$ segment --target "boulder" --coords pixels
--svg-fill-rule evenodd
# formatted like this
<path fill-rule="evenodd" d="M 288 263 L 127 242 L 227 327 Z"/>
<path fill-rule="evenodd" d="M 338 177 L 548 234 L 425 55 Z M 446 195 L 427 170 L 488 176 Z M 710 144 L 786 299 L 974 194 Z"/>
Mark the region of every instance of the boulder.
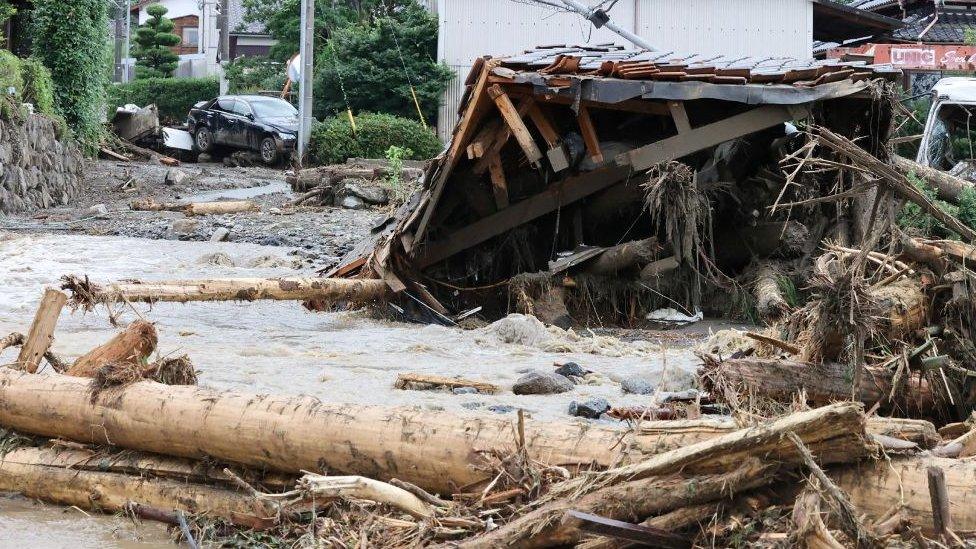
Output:
<path fill-rule="evenodd" d="M 182 219 L 178 219 L 173 222 L 170 227 L 170 231 L 176 235 L 190 235 L 196 232 L 196 231 L 199 226 L 199 222 L 196 220 L 188 218 L 184 218 Z"/>
<path fill-rule="evenodd" d="M 177 168 L 170 168 L 166 173 L 163 183 L 169 186 L 179 185 L 186 181 L 189 177 L 187 173 Z"/>
<path fill-rule="evenodd" d="M 342 189 L 339 194 L 341 197 L 350 196 L 354 196 L 359 198 L 368 204 L 375 205 L 386 205 L 389 201 L 387 190 L 379 185 L 372 184 L 360 179 L 344 179 L 341 184 Z"/>
<path fill-rule="evenodd" d="M 581 402 L 574 401 L 570 404 L 569 411 L 570 415 L 577 417 L 581 417 L 591 419 L 598 419 L 612 407 L 606 399 L 600 398 L 596 398 Z"/>
<path fill-rule="evenodd" d="M 655 389 L 655 385 L 646 379 L 638 376 L 634 376 L 623 379 L 620 383 L 624 393 L 643 395 L 649 395 L 653 393 Z"/>
<path fill-rule="evenodd" d="M 555 373 L 570 378 L 576 377 L 577 378 L 583 378 L 588 372 L 575 362 L 568 362 L 561 365 L 556 369 Z"/>
<path fill-rule="evenodd" d="M 360 198 L 356 196 L 351 195 L 347 195 L 341 199 L 338 203 L 342 208 L 356 210 L 362 210 L 367 207 L 365 202 Z"/>
<path fill-rule="evenodd" d="M 556 394 L 571 391 L 574 387 L 574 383 L 566 377 L 555 373 L 541 372 L 530 372 L 517 380 L 513 386 L 513 392 L 518 395 L 533 395 Z"/>
<path fill-rule="evenodd" d="M 228 241 L 230 234 L 230 230 L 222 227 L 217 229 L 212 233 L 210 241 L 215 242 L 219 242 Z"/>

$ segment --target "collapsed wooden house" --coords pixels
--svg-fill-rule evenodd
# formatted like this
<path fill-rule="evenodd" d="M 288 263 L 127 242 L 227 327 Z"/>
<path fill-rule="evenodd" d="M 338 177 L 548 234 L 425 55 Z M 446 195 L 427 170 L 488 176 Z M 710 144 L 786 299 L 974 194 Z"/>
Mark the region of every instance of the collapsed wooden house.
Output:
<path fill-rule="evenodd" d="M 809 254 L 803 247 L 831 236 L 843 243 L 859 240 L 858 203 L 821 204 L 795 225 L 788 208 L 770 209 L 776 204 L 849 189 L 856 174 L 820 183 L 821 188 L 799 189 L 778 163 L 803 146 L 796 126 L 809 119 L 857 142 L 874 155 L 882 151 L 892 113 L 884 84 L 900 74 L 889 66 L 779 58 L 733 58 L 631 50 L 618 47 L 548 46 L 505 59 L 480 59 L 469 76 L 460 119 L 448 150 L 428 166 L 421 192 L 330 272 L 330 276 L 382 278 L 395 293 L 404 293 L 443 316 L 483 305 L 486 314 L 504 314 L 512 299 L 499 299 L 506 292 L 525 308 L 581 311 L 602 300 L 611 317 L 632 318 L 674 300 L 691 311 L 712 302 L 698 277 L 706 272 L 713 281 L 732 280 L 760 258 L 782 253 Z M 707 196 L 700 211 L 694 201 Z M 655 182 L 661 192 L 651 197 Z"/>

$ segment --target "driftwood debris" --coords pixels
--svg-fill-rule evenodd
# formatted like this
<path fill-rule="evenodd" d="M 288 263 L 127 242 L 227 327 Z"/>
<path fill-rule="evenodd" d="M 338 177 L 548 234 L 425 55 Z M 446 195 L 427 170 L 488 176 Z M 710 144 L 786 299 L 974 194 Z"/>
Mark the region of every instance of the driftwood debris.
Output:
<path fill-rule="evenodd" d="M 892 155 L 891 159 L 893 166 L 906 176 L 912 174 L 920 178 L 936 191 L 939 199 L 958 204 L 961 198 L 966 191 L 976 190 L 976 184 L 970 181 L 956 177 L 946 172 L 922 165 L 898 155 Z"/>
<path fill-rule="evenodd" d="M 27 336 L 23 341 L 17 361 L 17 367 L 31 373 L 36 372 L 42 358 L 48 353 L 54 338 L 54 333 L 59 316 L 68 299 L 67 295 L 57 290 L 47 289 L 43 297 Z"/>
<path fill-rule="evenodd" d="M 149 365 L 148 360 L 150 356 L 156 349 L 158 337 L 155 327 L 151 323 L 144 321 L 136 321 L 109 341 L 77 359 L 65 373 L 70 376 L 94 378 L 102 368 L 130 368 L 140 372 Z"/>
<path fill-rule="evenodd" d="M 132 302 L 175 302 L 182 303 L 204 301 L 242 301 L 273 300 L 296 301 L 318 300 L 333 304 L 345 303 L 364 304 L 380 301 L 386 296 L 388 289 L 385 283 L 379 280 L 332 279 L 308 277 L 286 277 L 274 279 L 259 279 L 255 278 L 132 282 L 103 285 L 94 284 L 82 277 L 67 276 L 62 279 L 62 288 L 72 292 L 71 305 L 90 308 L 99 303 Z"/>
<path fill-rule="evenodd" d="M 490 383 L 469 380 L 458 378 L 451 378 L 411 373 L 399 373 L 394 386 L 398 389 L 426 388 L 425 386 L 441 387 L 450 389 L 459 388 L 475 388 L 479 394 L 496 394 L 500 391 L 498 386 Z"/>

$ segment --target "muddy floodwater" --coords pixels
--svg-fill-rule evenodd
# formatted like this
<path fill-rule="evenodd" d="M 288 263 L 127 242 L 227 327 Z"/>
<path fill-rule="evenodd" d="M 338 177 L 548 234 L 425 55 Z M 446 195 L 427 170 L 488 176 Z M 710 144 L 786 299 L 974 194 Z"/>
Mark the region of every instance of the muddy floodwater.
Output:
<path fill-rule="evenodd" d="M 423 326 L 378 320 L 362 312 L 310 313 L 294 302 L 258 302 L 137 305 L 117 308 L 126 323 L 142 316 L 157 324 L 160 355 L 188 354 L 201 373 L 200 385 L 221 389 L 276 394 L 306 394 L 331 402 L 423 407 L 465 414 L 502 414 L 513 416 L 512 407 L 524 408 L 533 420 L 571 420 L 566 413 L 571 401 L 603 396 L 614 406 L 647 405 L 651 397 L 622 394 L 619 380 L 638 375 L 675 390 L 687 385 L 697 363 L 686 342 L 677 345 L 631 337 L 619 339 L 592 334 L 549 331 L 522 317 L 471 330 L 437 326 Z M 157 280 L 174 278 L 259 277 L 311 274 L 294 270 L 286 248 L 227 243 L 163 241 L 108 237 L 0 233 L 0 335 L 27 330 L 45 286 L 55 286 L 63 274 L 88 275 L 94 282 L 127 279 Z M 37 505 L 19 498 L 0 497 L 0 547 L 117 547 L 156 546 L 167 543 L 163 528 L 153 525 L 136 526 L 120 517 L 89 517 L 77 510 Z M 53 350 L 72 360 L 117 332 L 109 323 L 106 309 L 61 315 Z M 573 361 L 599 374 L 567 394 L 543 396 L 512 395 L 511 384 L 528 369 L 550 370 L 555 361 Z M 447 392 L 397 390 L 392 387 L 399 371 L 481 380 L 502 386 L 499 395 L 457 395 Z"/>

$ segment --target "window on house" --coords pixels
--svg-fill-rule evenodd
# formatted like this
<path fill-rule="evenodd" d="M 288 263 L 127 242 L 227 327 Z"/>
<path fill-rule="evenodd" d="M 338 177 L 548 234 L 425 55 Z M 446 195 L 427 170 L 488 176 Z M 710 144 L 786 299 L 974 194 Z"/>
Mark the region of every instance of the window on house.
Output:
<path fill-rule="evenodd" d="M 183 27 L 182 32 L 182 41 L 184 46 L 199 46 L 199 27 Z"/>

